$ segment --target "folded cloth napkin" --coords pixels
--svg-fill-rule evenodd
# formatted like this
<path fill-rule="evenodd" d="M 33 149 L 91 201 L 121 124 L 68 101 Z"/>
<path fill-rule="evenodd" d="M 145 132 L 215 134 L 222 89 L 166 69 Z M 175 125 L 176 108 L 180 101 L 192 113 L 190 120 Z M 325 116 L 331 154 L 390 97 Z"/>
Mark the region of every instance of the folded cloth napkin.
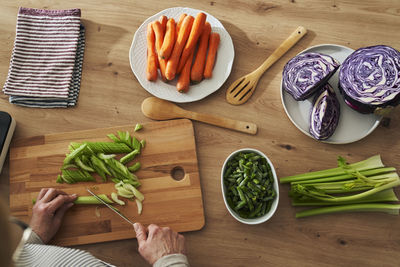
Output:
<path fill-rule="evenodd" d="M 80 20 L 81 9 L 61 10 L 46 10 L 26 8 L 20 8 L 18 15 L 15 41 L 6 82 L 3 88 L 3 92 L 11 97 L 9 102 L 24 106 L 47 108 L 75 106 L 77 101 L 79 93 L 85 42 L 85 30 Z"/>

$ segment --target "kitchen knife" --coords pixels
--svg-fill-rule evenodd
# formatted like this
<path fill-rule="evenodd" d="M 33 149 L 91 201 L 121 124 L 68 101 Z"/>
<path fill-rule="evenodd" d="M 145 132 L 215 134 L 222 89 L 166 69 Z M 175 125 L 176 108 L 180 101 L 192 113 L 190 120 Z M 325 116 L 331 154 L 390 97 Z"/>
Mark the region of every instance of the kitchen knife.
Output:
<path fill-rule="evenodd" d="M 87 187 L 87 191 L 91 194 L 98 200 L 103 204 L 105 205 L 117 214 L 122 218 L 133 226 L 135 224 L 125 216 L 119 211 L 115 208 L 108 204 L 95 194 L 89 189 Z"/>

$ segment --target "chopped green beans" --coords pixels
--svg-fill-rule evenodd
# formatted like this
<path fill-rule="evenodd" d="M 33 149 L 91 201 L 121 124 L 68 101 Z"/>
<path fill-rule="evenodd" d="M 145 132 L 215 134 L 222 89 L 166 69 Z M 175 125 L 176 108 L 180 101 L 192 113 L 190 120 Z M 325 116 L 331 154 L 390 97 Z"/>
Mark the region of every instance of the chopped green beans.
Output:
<path fill-rule="evenodd" d="M 242 218 L 256 218 L 264 215 L 270 210 L 272 203 L 276 197 L 276 193 L 273 187 L 274 179 L 271 168 L 265 158 L 258 154 L 253 152 L 241 152 L 228 161 L 223 174 L 226 191 L 225 195 L 228 205 L 239 214 Z"/>

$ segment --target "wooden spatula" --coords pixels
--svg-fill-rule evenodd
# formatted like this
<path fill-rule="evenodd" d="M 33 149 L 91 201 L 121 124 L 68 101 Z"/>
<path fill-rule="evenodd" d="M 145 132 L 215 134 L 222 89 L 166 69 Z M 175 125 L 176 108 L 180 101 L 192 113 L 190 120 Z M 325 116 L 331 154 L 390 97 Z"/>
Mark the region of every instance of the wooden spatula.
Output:
<path fill-rule="evenodd" d="M 246 102 L 251 96 L 255 90 L 258 82 L 263 73 L 268 69 L 305 35 L 307 31 L 304 27 L 300 26 L 269 56 L 261 66 L 254 71 L 238 79 L 227 89 L 226 94 L 226 100 L 231 104 L 236 105 L 240 105 Z"/>
<path fill-rule="evenodd" d="M 257 130 L 257 125 L 253 123 L 234 120 L 218 116 L 194 112 L 183 109 L 172 103 L 155 97 L 150 97 L 145 99 L 142 103 L 141 109 L 143 114 L 147 117 L 157 120 L 165 120 L 179 118 L 186 118 L 203 122 L 217 126 L 234 130 L 250 134 L 256 134 Z"/>

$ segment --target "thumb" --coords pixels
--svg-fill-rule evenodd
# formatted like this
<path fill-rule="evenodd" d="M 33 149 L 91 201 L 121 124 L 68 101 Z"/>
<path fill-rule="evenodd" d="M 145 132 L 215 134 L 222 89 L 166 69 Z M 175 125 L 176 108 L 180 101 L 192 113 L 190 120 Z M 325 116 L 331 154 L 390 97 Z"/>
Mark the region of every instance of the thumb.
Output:
<path fill-rule="evenodd" d="M 136 233 L 136 236 L 139 246 L 144 243 L 147 239 L 146 229 L 145 228 L 142 224 L 138 223 L 135 223 L 134 225 L 134 229 Z"/>

